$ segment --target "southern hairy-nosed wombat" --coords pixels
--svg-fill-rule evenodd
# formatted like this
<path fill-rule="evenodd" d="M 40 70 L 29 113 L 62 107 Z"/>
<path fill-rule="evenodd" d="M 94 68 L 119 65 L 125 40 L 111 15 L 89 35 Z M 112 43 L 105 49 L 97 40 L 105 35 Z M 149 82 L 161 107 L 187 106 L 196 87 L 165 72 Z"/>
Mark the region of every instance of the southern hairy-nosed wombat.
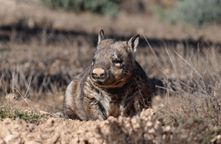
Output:
<path fill-rule="evenodd" d="M 68 85 L 65 96 L 64 103 L 64 112 L 65 116 L 75 119 L 88 120 L 93 120 L 98 119 L 102 120 L 107 119 L 108 116 L 112 116 L 116 117 L 120 115 L 127 116 L 132 116 L 140 112 L 143 108 L 147 108 L 150 104 L 151 98 L 152 93 L 149 80 L 144 71 L 139 64 L 135 59 L 135 54 L 139 41 L 139 35 L 134 36 L 127 41 L 117 41 L 113 39 L 105 39 L 103 30 L 100 30 L 98 37 L 97 49 L 93 59 L 90 66 L 89 66 L 77 77 Z"/>

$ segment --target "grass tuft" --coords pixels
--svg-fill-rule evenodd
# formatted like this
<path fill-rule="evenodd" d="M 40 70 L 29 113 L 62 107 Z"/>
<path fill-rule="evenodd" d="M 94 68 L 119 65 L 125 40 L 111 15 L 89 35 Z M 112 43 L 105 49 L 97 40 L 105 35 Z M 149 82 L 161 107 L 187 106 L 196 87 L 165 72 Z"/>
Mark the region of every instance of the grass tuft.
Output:
<path fill-rule="evenodd" d="M 17 109 L 9 108 L 5 107 L 1 107 L 0 110 L 0 120 L 2 120 L 6 118 L 15 119 L 21 119 L 27 121 L 25 122 L 35 123 L 39 122 L 40 119 L 44 117 L 43 116 L 39 114 L 32 112 L 27 112 Z"/>

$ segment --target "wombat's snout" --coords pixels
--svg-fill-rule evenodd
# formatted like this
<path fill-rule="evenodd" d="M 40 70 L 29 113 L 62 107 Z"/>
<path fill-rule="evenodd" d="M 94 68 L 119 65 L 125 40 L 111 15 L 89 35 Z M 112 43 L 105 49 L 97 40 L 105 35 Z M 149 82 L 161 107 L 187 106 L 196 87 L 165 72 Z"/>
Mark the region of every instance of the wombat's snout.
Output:
<path fill-rule="evenodd" d="M 108 75 L 106 71 L 104 70 L 106 69 L 100 68 L 94 68 L 91 73 L 91 77 L 93 81 L 101 83 L 105 82 L 108 78 Z"/>

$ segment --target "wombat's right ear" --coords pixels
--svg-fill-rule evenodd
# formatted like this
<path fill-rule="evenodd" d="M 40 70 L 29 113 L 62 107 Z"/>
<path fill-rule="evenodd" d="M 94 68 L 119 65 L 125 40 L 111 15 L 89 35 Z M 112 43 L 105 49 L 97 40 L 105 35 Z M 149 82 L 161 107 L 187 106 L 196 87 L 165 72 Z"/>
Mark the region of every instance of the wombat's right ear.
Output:
<path fill-rule="evenodd" d="M 104 39 L 104 30 L 102 28 L 99 32 L 98 37 L 98 45 L 100 42 L 101 41 Z"/>
<path fill-rule="evenodd" d="M 136 49 L 139 43 L 139 41 L 140 35 L 138 34 L 130 38 L 129 42 L 128 40 L 128 44 L 134 53 L 135 51 L 136 53 Z"/>

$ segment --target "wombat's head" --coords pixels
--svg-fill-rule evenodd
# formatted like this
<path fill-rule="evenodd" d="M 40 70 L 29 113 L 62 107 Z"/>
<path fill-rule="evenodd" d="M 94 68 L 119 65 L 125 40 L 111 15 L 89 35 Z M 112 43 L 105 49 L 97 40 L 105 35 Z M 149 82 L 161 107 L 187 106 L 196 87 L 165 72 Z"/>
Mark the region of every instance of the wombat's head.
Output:
<path fill-rule="evenodd" d="M 103 30 L 99 31 L 97 49 L 96 51 L 93 59 L 90 74 L 90 79 L 96 86 L 106 88 L 111 88 L 122 87 L 128 80 L 131 76 L 133 71 L 133 69 L 135 66 L 135 54 L 139 41 L 139 35 L 134 36 L 127 41 L 116 41 L 112 39 L 105 39 Z"/>

